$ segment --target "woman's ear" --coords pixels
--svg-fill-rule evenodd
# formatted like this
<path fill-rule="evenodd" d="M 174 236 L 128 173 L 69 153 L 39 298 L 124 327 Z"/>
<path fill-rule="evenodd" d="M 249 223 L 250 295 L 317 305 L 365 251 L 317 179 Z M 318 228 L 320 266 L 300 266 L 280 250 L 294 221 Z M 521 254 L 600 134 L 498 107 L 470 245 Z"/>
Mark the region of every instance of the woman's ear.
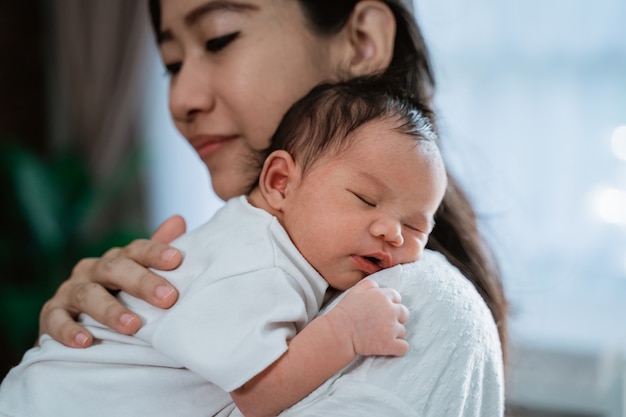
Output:
<path fill-rule="evenodd" d="M 282 211 L 287 194 L 299 179 L 299 170 L 290 154 L 282 149 L 271 153 L 265 160 L 259 179 L 259 188 L 262 195 L 271 208 L 278 211 Z"/>
<path fill-rule="evenodd" d="M 349 40 L 352 51 L 352 56 L 349 64 L 349 71 L 352 76 L 366 75 L 384 71 L 390 65 L 393 55 L 396 30 L 396 23 L 394 15 L 388 6 L 383 1 L 369 0 L 357 2 L 351 15 L 347 27 Z"/>

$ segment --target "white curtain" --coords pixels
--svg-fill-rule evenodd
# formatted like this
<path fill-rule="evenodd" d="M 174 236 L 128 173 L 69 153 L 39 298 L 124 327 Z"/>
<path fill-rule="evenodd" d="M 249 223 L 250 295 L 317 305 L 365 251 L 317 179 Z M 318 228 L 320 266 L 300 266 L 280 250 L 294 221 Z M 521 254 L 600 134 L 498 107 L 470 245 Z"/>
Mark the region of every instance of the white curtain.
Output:
<path fill-rule="evenodd" d="M 51 13 L 53 40 L 51 78 L 51 125 L 53 145 L 56 149 L 70 147 L 79 150 L 87 160 L 96 178 L 103 178 L 112 174 L 124 153 L 140 142 L 137 136 L 140 98 L 143 85 L 141 76 L 145 65 L 146 42 L 151 42 L 146 2 L 133 0 L 52 0 Z"/>

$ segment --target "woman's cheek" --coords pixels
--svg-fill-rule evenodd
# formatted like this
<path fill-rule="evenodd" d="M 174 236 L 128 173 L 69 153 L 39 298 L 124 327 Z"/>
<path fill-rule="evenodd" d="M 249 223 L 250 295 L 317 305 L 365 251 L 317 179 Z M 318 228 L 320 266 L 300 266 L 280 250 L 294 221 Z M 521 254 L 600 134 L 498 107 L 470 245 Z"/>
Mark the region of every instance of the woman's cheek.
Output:
<path fill-rule="evenodd" d="M 247 114 L 252 115 L 245 120 L 243 128 L 244 140 L 247 146 L 257 151 L 266 149 L 270 145 L 271 139 L 280 122 L 282 117 L 276 115 L 267 111 L 272 109 L 268 109 L 260 102 L 257 107 L 254 109 L 249 110 Z"/>

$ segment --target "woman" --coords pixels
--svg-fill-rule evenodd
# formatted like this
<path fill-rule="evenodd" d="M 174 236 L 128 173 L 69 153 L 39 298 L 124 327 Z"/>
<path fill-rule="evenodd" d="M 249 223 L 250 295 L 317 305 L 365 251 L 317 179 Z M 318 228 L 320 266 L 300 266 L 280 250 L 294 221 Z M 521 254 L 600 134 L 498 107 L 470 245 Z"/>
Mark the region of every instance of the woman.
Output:
<path fill-rule="evenodd" d="M 210 170 L 213 189 L 225 200 L 243 192 L 247 179 L 240 170 L 237 160 L 248 148 L 263 149 L 287 108 L 318 83 L 385 71 L 401 72 L 408 88 L 416 92 L 427 107 L 431 105 L 434 83 L 427 50 L 413 19 L 399 0 L 333 0 L 246 0 L 240 1 L 150 0 L 151 17 L 165 66 L 171 74 L 170 109 L 176 126 Z M 445 415 L 445 410 L 458 415 L 478 415 L 486 410 L 501 412 L 501 353 L 479 348 L 497 329 L 504 353 L 506 329 L 506 305 L 499 276 L 478 233 L 474 214 L 465 196 L 450 177 L 449 186 L 428 246 L 446 257 L 429 254 L 420 263 L 408 265 L 402 274 L 380 277 L 382 284 L 397 287 L 411 311 L 415 311 L 411 354 L 399 360 L 377 358 L 357 362 L 321 387 L 311 399 L 290 411 L 302 415 L 320 413 L 320 408 L 349 403 L 351 408 L 344 415 L 368 415 L 352 408 L 361 406 L 373 415 L 397 402 L 397 412 Z M 41 330 L 69 346 L 88 347 L 93 338 L 71 318 L 82 311 L 121 333 L 134 333 L 141 324 L 139 318 L 116 302 L 107 291 L 120 289 L 165 309 L 175 303 L 176 293 L 166 281 L 146 268 L 173 269 L 181 262 L 182 256 L 166 244 L 185 230 L 181 218 L 172 218 L 157 231 L 152 241 L 138 240 L 121 249 L 112 249 L 101 258 L 82 260 L 41 313 Z M 464 286 L 451 265 L 455 266 L 473 285 L 489 307 L 493 320 L 486 324 L 469 288 Z M 362 387 L 376 382 L 376 396 Z M 446 286 L 452 281 L 459 285 L 452 290 Z M 388 398 L 397 392 L 398 402 Z M 459 345 L 471 346 L 461 352 Z M 470 325 L 478 319 L 479 327 Z"/>

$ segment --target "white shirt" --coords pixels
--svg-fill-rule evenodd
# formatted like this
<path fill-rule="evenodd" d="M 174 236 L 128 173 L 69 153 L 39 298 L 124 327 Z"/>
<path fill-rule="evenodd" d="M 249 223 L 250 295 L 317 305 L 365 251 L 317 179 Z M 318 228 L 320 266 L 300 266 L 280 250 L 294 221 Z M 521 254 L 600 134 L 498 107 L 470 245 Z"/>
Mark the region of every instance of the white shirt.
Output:
<path fill-rule="evenodd" d="M 0 413 L 15 417 L 30 416 L 191 416 L 214 415 L 232 402 L 228 392 L 239 387 L 280 357 L 287 348 L 287 342 L 318 313 L 328 284 L 301 256 L 278 221 L 266 212 L 249 205 L 243 196 L 230 201 L 209 222 L 172 243 L 185 254 L 184 263 L 176 270 L 162 273 L 180 292 L 180 300 L 169 310 L 161 310 L 126 294 L 120 295 L 121 300 L 142 317 L 144 325 L 135 336 L 119 335 L 84 315 L 83 322 L 99 341 L 88 349 L 69 349 L 47 336 L 42 337 L 39 347 L 29 350 L 19 365 L 10 372 L 0 387 Z"/>

